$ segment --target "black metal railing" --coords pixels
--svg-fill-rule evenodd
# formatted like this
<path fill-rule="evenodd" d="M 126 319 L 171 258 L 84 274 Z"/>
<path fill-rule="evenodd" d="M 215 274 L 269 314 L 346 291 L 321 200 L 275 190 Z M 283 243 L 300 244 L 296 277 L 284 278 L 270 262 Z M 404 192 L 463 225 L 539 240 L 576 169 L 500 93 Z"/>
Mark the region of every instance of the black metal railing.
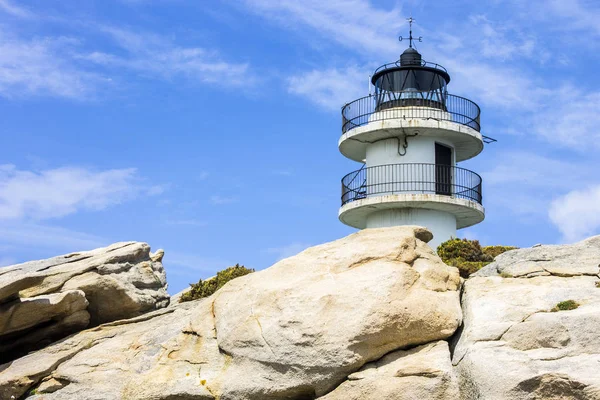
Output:
<path fill-rule="evenodd" d="M 393 62 L 382 65 L 376 69 L 373 75 L 375 75 L 379 72 L 388 69 L 392 68 L 401 67 L 402 65 L 400 60 Z M 446 68 L 445 68 L 439 64 L 425 61 L 426 60 L 420 60 L 417 65 L 424 67 L 442 70 L 443 71 L 447 73 L 447 72 Z M 410 64 L 410 66 L 414 66 L 414 64 Z"/>
<path fill-rule="evenodd" d="M 381 94 L 363 97 L 345 105 L 342 109 L 342 132 L 345 133 L 354 128 L 365 125 L 371 122 L 390 119 L 427 119 L 446 120 L 468 126 L 480 132 L 480 109 L 477 104 L 463 97 L 447 94 L 442 101 L 438 100 L 413 98 L 383 99 Z"/>
<path fill-rule="evenodd" d="M 406 193 L 411 194 L 437 194 L 470 200 L 482 204 L 482 179 L 478 174 L 464 168 L 442 165 L 419 163 L 408 163 L 404 164 L 394 164 L 368 167 L 364 167 L 357 171 L 351 172 L 342 178 L 342 205 L 353 201 L 376 196 Z"/>

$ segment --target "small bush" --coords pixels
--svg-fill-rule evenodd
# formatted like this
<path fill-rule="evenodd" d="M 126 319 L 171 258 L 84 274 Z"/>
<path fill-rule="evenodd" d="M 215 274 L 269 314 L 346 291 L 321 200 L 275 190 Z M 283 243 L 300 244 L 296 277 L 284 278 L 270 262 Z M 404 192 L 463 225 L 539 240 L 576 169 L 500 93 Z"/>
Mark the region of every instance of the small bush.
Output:
<path fill-rule="evenodd" d="M 246 268 L 237 264 L 235 266 L 219 271 L 215 277 L 205 280 L 200 279 L 197 284 L 190 284 L 190 290 L 182 295 L 179 302 L 184 302 L 206 297 L 210 296 L 226 284 L 233 279 L 255 272 L 255 270 Z"/>
<path fill-rule="evenodd" d="M 572 300 L 567 300 L 559 303 L 550 311 L 554 312 L 561 311 L 573 310 L 579 307 L 579 305 L 576 301 Z"/>
<path fill-rule="evenodd" d="M 600 288 L 600 281 L 599 281 L 595 283 L 596 288 Z"/>
<path fill-rule="evenodd" d="M 512 275 L 506 272 L 502 272 L 501 274 L 500 272 L 500 276 L 503 278 L 511 278 L 512 276 Z"/>
<path fill-rule="evenodd" d="M 487 255 L 487 256 L 491 256 L 492 258 L 493 259 L 499 255 L 507 251 L 517 249 L 517 247 L 509 246 L 504 246 L 496 245 L 494 246 L 486 246 L 482 248 L 483 253 Z"/>
<path fill-rule="evenodd" d="M 442 243 L 437 249 L 437 253 L 444 261 L 458 259 L 469 262 L 491 262 L 494 258 L 485 254 L 484 255 L 482 248 L 477 240 L 460 239 L 454 238 Z"/>
<path fill-rule="evenodd" d="M 458 268 L 462 277 L 467 278 L 472 274 L 493 261 L 496 256 L 506 251 L 514 249 L 516 247 L 504 246 L 488 246 L 482 248 L 480 244 L 477 240 L 473 240 L 453 238 L 443 243 L 438 246 L 437 252 L 441 259 L 447 264 Z"/>
<path fill-rule="evenodd" d="M 466 278 L 483 267 L 491 262 L 493 258 L 483 253 L 481 246 L 477 240 L 460 239 L 454 238 L 443 243 L 437 248 L 437 252 L 441 259 L 447 264 L 458 268 L 461 276 Z"/>

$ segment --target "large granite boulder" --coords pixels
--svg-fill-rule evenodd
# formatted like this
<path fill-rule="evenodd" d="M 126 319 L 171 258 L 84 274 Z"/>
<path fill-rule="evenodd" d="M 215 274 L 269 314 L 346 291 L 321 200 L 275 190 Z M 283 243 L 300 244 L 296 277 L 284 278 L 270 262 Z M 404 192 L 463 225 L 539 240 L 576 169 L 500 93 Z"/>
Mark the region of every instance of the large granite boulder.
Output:
<path fill-rule="evenodd" d="M 395 227 L 364 230 L 337 241 L 308 249 L 298 255 L 281 261 L 270 268 L 233 280 L 209 298 L 180 304 L 128 320 L 109 323 L 81 332 L 53 345 L 0 367 L 0 398 L 18 397 L 33 389 L 32 399 L 145 399 L 156 400 L 179 399 L 261 399 L 312 399 L 349 384 L 346 379 L 367 364 L 376 362 L 373 373 L 363 370 L 356 375 L 373 386 L 378 376 L 385 380 L 405 367 L 401 356 L 405 354 L 416 361 L 406 377 L 405 385 L 411 382 L 420 386 L 415 393 L 434 387 L 440 393 L 455 393 L 456 388 L 448 371 L 449 352 L 443 342 L 404 353 L 393 353 L 399 350 L 441 340 L 452 335 L 461 322 L 458 270 L 445 265 L 426 244 L 432 235 L 422 228 Z"/>
<path fill-rule="evenodd" d="M 596 286 L 600 275 L 600 235 L 573 245 L 545 246 L 510 251 L 497 257 L 495 262 L 476 274 L 465 283 L 462 298 L 464 326 L 454 350 L 453 361 L 459 375 L 463 399 L 551 399 L 600 399 L 600 288 Z M 580 305 L 577 309 L 551 312 L 558 303 L 572 300 Z"/>
<path fill-rule="evenodd" d="M 348 376 L 347 380 L 330 393 L 320 399 L 326 400 L 418 400 L 422 399 L 433 400 L 459 399 L 459 385 L 451 364 L 449 347 L 447 341 L 438 341 L 406 350 L 399 350 L 388 354 L 379 360 L 365 365 L 359 371 Z"/>
<path fill-rule="evenodd" d="M 170 299 L 166 291 L 166 277 L 161 261 L 164 253 L 160 251 L 155 254 L 150 254 L 150 248 L 146 243 L 129 242 L 115 244 L 108 247 L 86 252 L 74 253 L 49 259 L 0 268 L 0 361 L 6 361 L 48 344 L 55 340 L 90 326 L 95 326 L 105 322 L 134 317 L 167 306 Z"/>

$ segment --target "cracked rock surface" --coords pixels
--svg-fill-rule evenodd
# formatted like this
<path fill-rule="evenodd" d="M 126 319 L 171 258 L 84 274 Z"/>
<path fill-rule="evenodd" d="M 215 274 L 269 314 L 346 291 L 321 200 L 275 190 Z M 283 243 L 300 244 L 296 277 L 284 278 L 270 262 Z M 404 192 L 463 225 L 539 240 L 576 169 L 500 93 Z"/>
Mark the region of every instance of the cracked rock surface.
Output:
<path fill-rule="evenodd" d="M 161 263 L 163 252 L 150 253 L 150 248 L 146 243 L 127 242 L 114 244 L 108 247 L 0 268 L 0 362 L 6 362 L 51 343 L 56 340 L 90 326 L 125 318 L 129 318 L 164 307 L 169 303 L 165 272 Z"/>
<path fill-rule="evenodd" d="M 496 258 L 494 263 L 463 283 L 461 298 L 459 271 L 444 264 L 426 244 L 432 234 L 415 226 L 364 230 L 337 241 L 310 248 L 267 269 L 231 281 L 209 298 L 174 305 L 127 319 L 105 322 L 111 313 L 136 310 L 118 295 L 102 301 L 102 290 L 111 291 L 127 283 L 142 291 L 159 284 L 147 273 L 150 267 L 162 283 L 160 252 L 154 256 L 141 244 L 121 244 L 94 255 L 103 261 L 94 262 L 84 253 L 32 263 L 8 280 L 10 270 L 0 269 L 1 326 L 10 327 L 0 343 L 23 345 L 43 338 L 58 329 L 80 329 L 88 320 L 102 323 L 0 366 L 0 399 L 67 400 L 273 400 L 277 399 L 370 400 L 474 399 L 502 400 L 600 400 L 600 250 L 600 236 L 566 246 L 540 246 L 508 252 Z M 557 304 L 568 299 L 580 305 L 569 311 L 550 312 Z M 28 310 L 43 305 L 45 318 L 41 324 Z M 127 278 L 117 284 L 111 279 L 120 274 Z M 138 302 L 152 309 L 160 302 Z M 132 272 L 127 263 L 138 266 Z"/>
<path fill-rule="evenodd" d="M 459 398 L 459 386 L 452 367 L 448 345 L 447 341 L 438 341 L 406 350 L 401 350 L 390 353 L 379 360 L 365 365 L 357 372 L 349 375 L 348 379 L 333 391 L 321 398 L 325 400 L 402 400 L 415 399 L 442 400 Z"/>
<path fill-rule="evenodd" d="M 596 287 L 600 270 L 600 235 L 572 245 L 535 247 L 510 251 L 497 257 L 495 262 L 465 282 L 462 297 L 464 324 L 454 349 L 453 362 L 459 376 L 463 400 L 478 399 L 600 399 L 600 288 Z M 574 310 L 550 312 L 558 303 L 571 299 L 581 305 Z"/>
<path fill-rule="evenodd" d="M 77 399 L 228 400 L 313 399 L 352 384 L 346 380 L 349 375 L 371 383 L 379 376 L 389 380 L 389 374 L 404 374 L 401 379 L 417 383 L 423 388 L 445 385 L 439 392 L 456 389 L 448 373 L 449 355 L 446 343 L 439 341 L 452 335 L 461 323 L 458 270 L 445 265 L 423 241 L 431 239 L 430 232 L 416 226 L 364 230 L 337 241 L 310 248 L 267 269 L 231 281 L 211 297 L 176 305 L 131 319 L 104 324 L 82 332 L 0 367 L 0 398 L 17 397 L 34 390 L 34 400 Z M 415 366 L 407 375 L 402 363 L 411 359 L 420 360 L 422 367 Z M 435 341 L 435 343 L 412 351 L 397 351 Z"/>

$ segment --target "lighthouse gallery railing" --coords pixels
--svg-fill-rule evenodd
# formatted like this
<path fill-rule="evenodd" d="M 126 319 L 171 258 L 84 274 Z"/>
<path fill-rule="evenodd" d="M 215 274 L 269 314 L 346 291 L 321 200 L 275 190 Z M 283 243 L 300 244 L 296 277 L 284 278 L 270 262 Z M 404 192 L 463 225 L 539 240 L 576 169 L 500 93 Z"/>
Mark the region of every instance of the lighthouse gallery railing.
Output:
<path fill-rule="evenodd" d="M 429 119 L 446 120 L 468 126 L 480 132 L 480 109 L 477 104 L 463 97 L 447 94 L 443 102 L 436 100 L 411 98 L 393 99 L 382 101 L 382 94 L 363 97 L 345 105 L 342 109 L 342 132 L 345 133 L 354 128 L 365 125 L 370 122 L 391 119 Z M 432 112 L 432 108 L 438 110 Z"/>
<path fill-rule="evenodd" d="M 478 174 L 464 168 L 442 165 L 419 163 L 407 163 L 365 167 L 348 174 L 342 179 L 342 205 L 358 200 L 373 196 L 377 196 L 397 194 L 435 194 L 470 200 L 482 204 L 482 179 Z"/>

